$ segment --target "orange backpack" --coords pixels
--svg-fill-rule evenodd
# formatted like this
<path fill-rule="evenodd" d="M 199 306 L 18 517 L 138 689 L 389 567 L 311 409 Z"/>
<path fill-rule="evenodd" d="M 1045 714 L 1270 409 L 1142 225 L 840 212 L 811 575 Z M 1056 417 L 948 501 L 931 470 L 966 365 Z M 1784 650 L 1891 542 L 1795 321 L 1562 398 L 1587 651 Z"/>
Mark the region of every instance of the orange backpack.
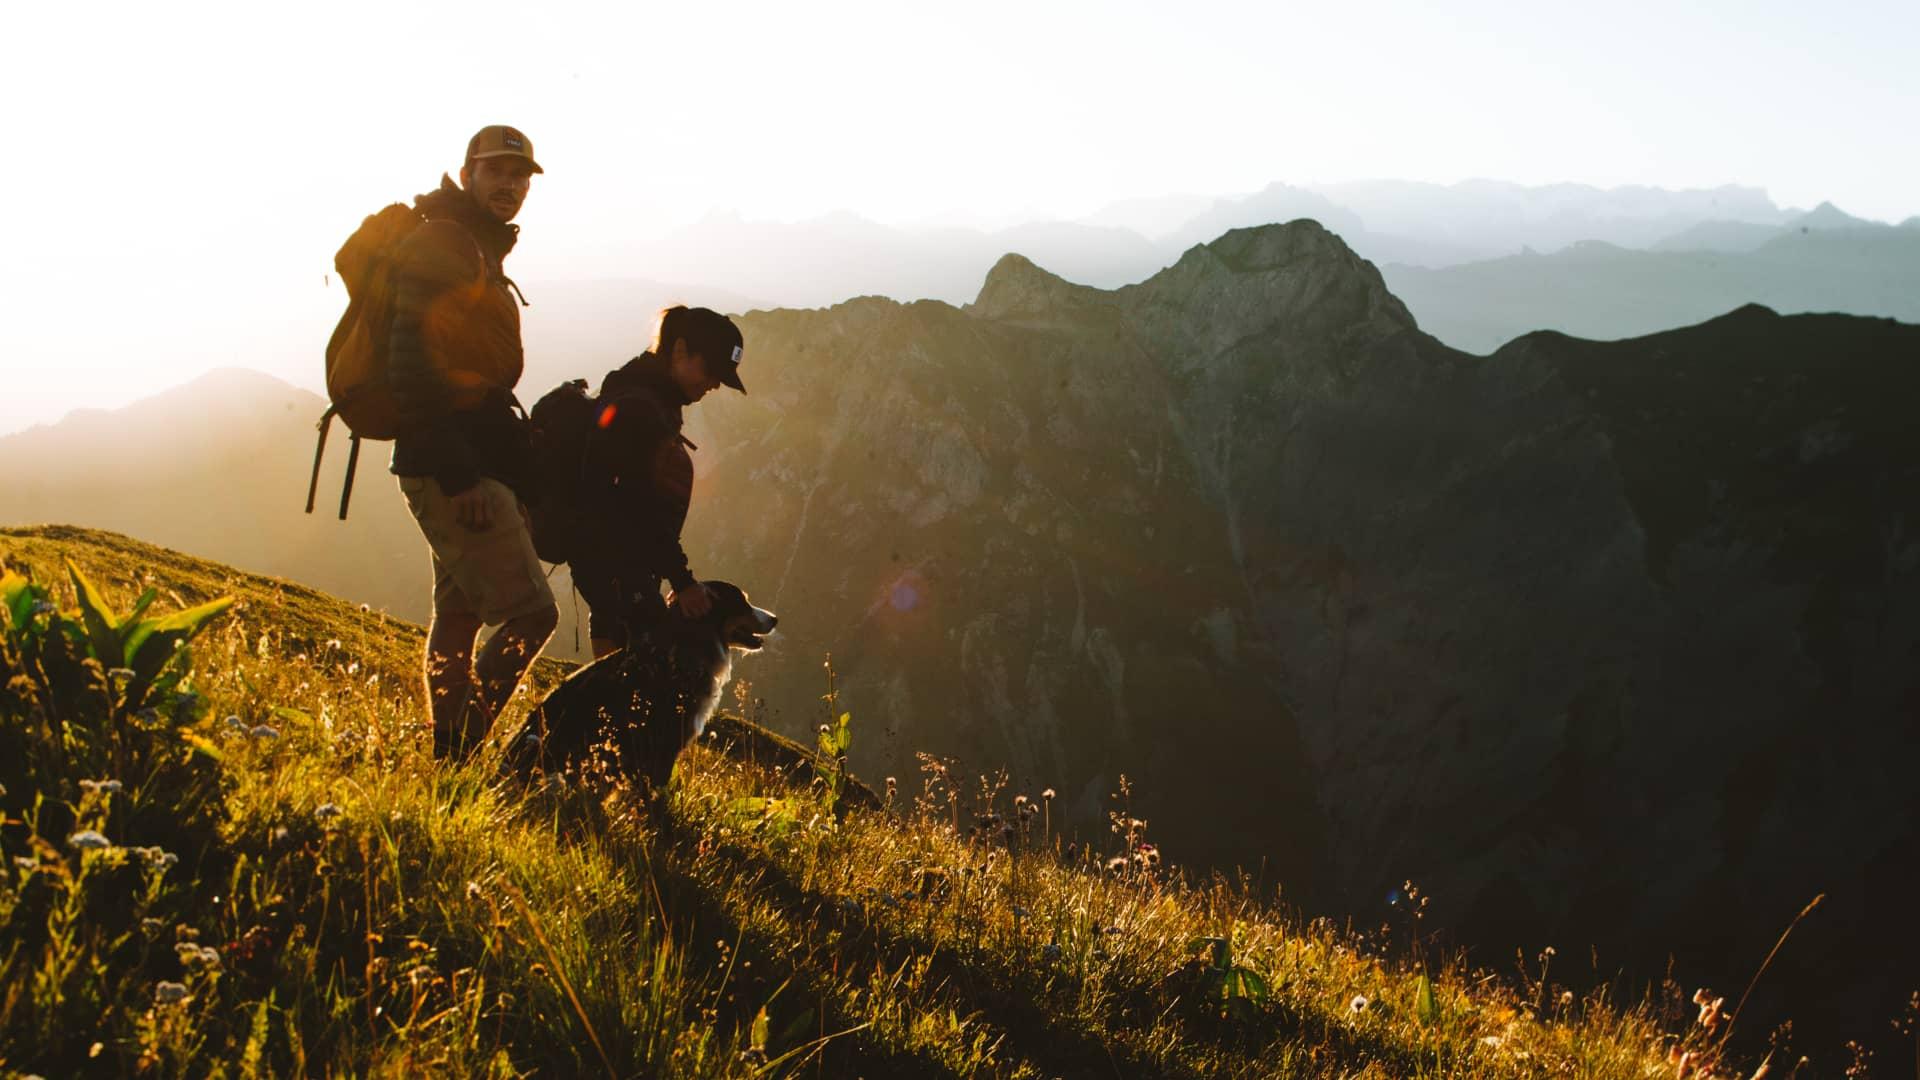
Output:
<path fill-rule="evenodd" d="M 345 520 L 362 439 L 390 440 L 398 433 L 398 412 L 387 382 L 388 345 L 392 323 L 394 291 L 390 262 L 399 245 L 425 221 L 416 209 L 396 202 L 367 217 L 336 253 L 334 265 L 348 291 L 349 304 L 332 335 L 325 352 L 325 376 L 330 405 L 318 422 L 318 440 L 305 511 L 313 513 L 321 462 L 332 419 L 337 416 L 344 422 L 352 438 L 338 517 Z"/>

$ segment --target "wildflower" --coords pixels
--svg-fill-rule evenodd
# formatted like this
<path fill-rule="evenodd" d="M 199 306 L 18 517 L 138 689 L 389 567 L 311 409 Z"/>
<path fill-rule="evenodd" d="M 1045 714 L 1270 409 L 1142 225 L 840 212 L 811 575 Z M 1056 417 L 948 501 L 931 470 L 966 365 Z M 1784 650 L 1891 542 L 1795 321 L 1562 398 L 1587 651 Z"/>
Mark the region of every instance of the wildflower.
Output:
<path fill-rule="evenodd" d="M 1350 1015 L 1357 1016 L 1364 1014 L 1369 1009 L 1371 1002 L 1364 994 L 1357 994 L 1350 1000 L 1349 1007 Z"/>
<path fill-rule="evenodd" d="M 135 849 L 148 866 L 164 871 L 177 864 L 179 860 L 177 855 L 157 846 Z"/>
<path fill-rule="evenodd" d="M 175 946 L 176 955 L 182 965 L 190 969 L 218 969 L 221 965 L 219 953 L 214 948 L 201 946 L 191 941 L 177 942 Z"/>
<path fill-rule="evenodd" d="M 241 718 L 237 715 L 230 715 L 225 717 L 223 722 L 228 728 L 239 732 L 243 732 L 247 730 L 247 726 Z"/>
<path fill-rule="evenodd" d="M 280 732 L 272 726 L 263 724 L 253 727 L 249 732 L 251 737 L 264 740 L 274 740 L 280 738 Z"/>
<path fill-rule="evenodd" d="M 1479 1040 L 1480 1044 L 1491 1049 L 1499 1049 L 1503 1044 L 1503 1038 L 1497 1034 L 1483 1037 Z"/>
<path fill-rule="evenodd" d="M 165 920 L 153 917 L 146 917 L 141 920 L 141 930 L 146 933 L 156 935 L 165 928 Z"/>
<path fill-rule="evenodd" d="M 481 898 L 483 894 L 483 890 L 477 881 L 469 880 L 466 884 L 466 894 L 469 900 L 477 900 Z"/>
<path fill-rule="evenodd" d="M 1114 873 L 1121 873 L 1127 870 L 1129 866 L 1129 860 L 1124 856 L 1116 856 L 1107 860 L 1105 865 L 1107 871 Z"/>
<path fill-rule="evenodd" d="M 162 981 L 156 985 L 154 996 L 156 1005 L 164 1006 L 185 1003 L 189 997 L 188 989 L 184 984 L 168 981 Z"/>
<path fill-rule="evenodd" d="M 107 670 L 106 674 L 109 679 L 114 679 L 124 681 L 129 681 L 135 678 L 136 674 L 133 669 L 122 667 L 115 667 Z"/>
<path fill-rule="evenodd" d="M 1723 1011 L 1724 997 L 1710 997 L 1710 991 L 1705 988 L 1699 988 L 1691 1000 L 1699 1007 L 1697 1023 L 1710 1034 L 1719 1026 L 1725 1017 Z"/>
<path fill-rule="evenodd" d="M 120 793 L 123 789 L 122 782 L 117 780 L 97 780 L 81 779 L 79 785 L 83 791 L 91 793 Z"/>
<path fill-rule="evenodd" d="M 32 604 L 31 611 L 32 615 L 44 615 L 54 613 L 56 609 L 55 605 L 49 601 L 44 599 L 39 599 Z"/>
<path fill-rule="evenodd" d="M 96 830 L 84 830 L 70 835 L 68 839 L 69 846 L 81 850 L 99 850 L 109 848 L 113 846 L 110 840 Z"/>
<path fill-rule="evenodd" d="M 343 814 L 342 808 L 331 802 L 319 805 L 314 811 L 314 816 L 324 822 L 338 817 Z"/>
<path fill-rule="evenodd" d="M 1050 801 L 1056 797 L 1055 789 L 1050 787 L 1043 790 L 1041 797 L 1045 800 Z"/>
<path fill-rule="evenodd" d="M 371 612 L 370 604 L 366 603 L 359 604 L 359 610 L 363 613 Z"/>

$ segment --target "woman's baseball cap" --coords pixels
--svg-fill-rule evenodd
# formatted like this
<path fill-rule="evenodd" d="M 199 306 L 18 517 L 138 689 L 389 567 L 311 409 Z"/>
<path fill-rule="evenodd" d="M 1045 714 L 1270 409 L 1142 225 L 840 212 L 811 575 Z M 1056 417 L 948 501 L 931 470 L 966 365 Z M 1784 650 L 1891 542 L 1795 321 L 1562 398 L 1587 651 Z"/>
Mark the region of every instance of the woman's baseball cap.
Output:
<path fill-rule="evenodd" d="M 710 374 L 725 385 L 745 394 L 739 371 L 743 356 L 743 337 L 737 326 L 725 315 L 704 307 L 692 308 L 681 305 L 663 310 L 656 335 L 655 352 L 664 355 L 675 339 L 685 339 L 689 352 L 701 356 Z"/>

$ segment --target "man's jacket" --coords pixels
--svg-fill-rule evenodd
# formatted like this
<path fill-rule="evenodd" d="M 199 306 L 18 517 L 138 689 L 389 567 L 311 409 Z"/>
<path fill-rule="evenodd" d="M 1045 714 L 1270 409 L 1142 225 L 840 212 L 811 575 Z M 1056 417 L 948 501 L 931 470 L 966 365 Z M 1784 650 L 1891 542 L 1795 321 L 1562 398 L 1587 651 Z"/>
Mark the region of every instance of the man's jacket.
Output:
<path fill-rule="evenodd" d="M 394 313 L 389 347 L 388 378 L 401 418 L 401 434 L 396 438 L 390 470 L 400 476 L 434 476 L 445 494 L 460 494 L 485 476 L 500 480 L 524 495 L 529 456 L 526 432 L 514 410 L 512 392 L 522 373 L 524 363 L 518 306 L 501 264 L 517 240 L 517 227 L 497 219 L 445 176 L 439 189 L 414 200 L 426 222 L 408 236 L 394 255 Z"/>
<path fill-rule="evenodd" d="M 665 361 L 647 352 L 607 375 L 597 396 L 603 410 L 601 424 L 590 434 L 582 499 L 582 548 L 571 563 L 576 579 L 615 581 L 626 591 L 645 590 L 664 578 L 678 590 L 695 581 L 679 539 L 691 499 L 694 467 L 681 431 L 686 398 L 667 373 Z"/>

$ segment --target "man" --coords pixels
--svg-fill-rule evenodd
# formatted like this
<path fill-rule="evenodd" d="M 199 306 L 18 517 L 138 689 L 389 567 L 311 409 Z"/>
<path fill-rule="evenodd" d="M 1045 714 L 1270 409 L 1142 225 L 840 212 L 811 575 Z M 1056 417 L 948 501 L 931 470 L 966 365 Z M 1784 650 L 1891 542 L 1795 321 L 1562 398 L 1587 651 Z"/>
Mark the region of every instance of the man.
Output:
<path fill-rule="evenodd" d="M 489 125 L 470 139 L 457 187 L 450 178 L 414 203 L 425 220 L 393 255 L 394 313 L 388 355 L 388 380 L 402 419 L 390 466 L 432 552 L 433 612 L 426 645 L 425 674 L 437 757 L 461 757 L 476 747 L 557 625 L 557 608 L 534 550 L 520 499 L 530 467 L 530 447 L 511 394 L 524 368 L 516 286 L 504 275 L 503 260 L 516 242 L 519 228 L 513 224 L 539 167 L 529 140 L 515 128 Z M 475 658 L 476 637 L 486 625 L 499 626 Z"/>
<path fill-rule="evenodd" d="M 689 442 L 682 436 L 683 410 L 722 384 L 745 393 L 739 372 L 743 338 L 730 319 L 709 309 L 677 306 L 662 312 L 652 348 L 606 376 L 599 392 L 600 421 L 589 437 L 582 505 L 581 548 L 571 562 L 574 584 L 590 609 L 589 632 L 595 657 L 607 655 L 672 611 L 693 619 L 706 615 L 712 600 L 691 572 L 679 539 L 691 498 L 693 471 Z M 659 588 L 663 578 L 672 588 L 671 598 L 663 604 Z"/>

